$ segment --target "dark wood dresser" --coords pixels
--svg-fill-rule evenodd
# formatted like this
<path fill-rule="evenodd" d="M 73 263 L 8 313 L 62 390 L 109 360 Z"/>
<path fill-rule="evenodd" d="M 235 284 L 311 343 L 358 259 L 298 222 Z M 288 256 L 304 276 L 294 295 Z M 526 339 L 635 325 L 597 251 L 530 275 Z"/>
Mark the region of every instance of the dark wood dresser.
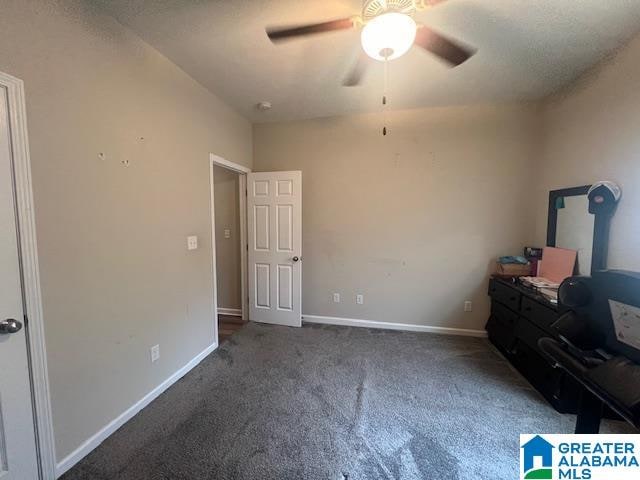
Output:
<path fill-rule="evenodd" d="M 486 326 L 490 341 L 498 348 L 511 363 L 547 400 L 559 413 L 576 413 L 581 387 L 575 380 L 559 369 L 554 369 L 543 356 L 538 346 L 538 340 L 543 337 L 556 337 L 549 327 L 559 317 L 558 308 L 534 290 L 514 283 L 508 280 L 493 277 L 490 281 L 489 292 L 491 299 L 491 314 Z"/>

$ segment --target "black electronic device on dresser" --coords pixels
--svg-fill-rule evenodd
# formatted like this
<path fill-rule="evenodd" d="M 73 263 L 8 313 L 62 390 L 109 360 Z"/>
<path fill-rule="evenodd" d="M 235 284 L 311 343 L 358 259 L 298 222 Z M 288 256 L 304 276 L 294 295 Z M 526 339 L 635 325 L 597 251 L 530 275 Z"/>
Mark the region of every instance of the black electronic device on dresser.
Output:
<path fill-rule="evenodd" d="M 488 293 L 491 298 L 491 314 L 486 326 L 489 339 L 530 383 L 561 413 L 577 413 L 582 387 L 574 378 L 561 369 L 554 368 L 538 345 L 540 338 L 557 338 L 557 332 L 550 327 L 560 318 L 560 307 L 534 289 L 519 284 L 517 280 L 494 277 L 490 280 Z M 584 275 L 606 268 L 609 222 L 615 210 L 615 205 L 608 209 L 594 209 L 592 204 L 601 200 L 592 193 L 600 194 L 601 188 L 597 185 L 550 191 L 547 245 L 573 249 L 578 251 L 577 273 Z"/>

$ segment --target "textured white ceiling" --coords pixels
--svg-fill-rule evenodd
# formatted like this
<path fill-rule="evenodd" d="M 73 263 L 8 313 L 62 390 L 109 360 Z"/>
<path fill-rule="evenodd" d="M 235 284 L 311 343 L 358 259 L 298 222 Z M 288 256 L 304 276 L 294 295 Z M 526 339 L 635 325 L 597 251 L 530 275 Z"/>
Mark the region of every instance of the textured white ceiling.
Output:
<path fill-rule="evenodd" d="M 92 0 L 99 2 L 113 15 L 204 85 L 253 122 L 280 121 L 378 110 L 382 91 L 382 64 L 373 61 L 361 87 L 341 87 L 341 80 L 350 67 L 360 46 L 358 30 L 318 35 L 273 46 L 266 36 L 264 26 L 297 24 L 339 18 L 361 13 L 361 1 L 355 0 Z M 540 99 L 569 83 L 591 66 L 625 43 L 640 30 L 640 0 L 451 0 L 417 15 L 417 20 L 479 49 L 478 54 L 459 68 L 450 70 L 428 53 L 417 49 L 390 64 L 390 108 L 407 108 Z M 255 104 L 264 100 L 273 102 L 273 109 L 267 113 L 257 111 Z"/>

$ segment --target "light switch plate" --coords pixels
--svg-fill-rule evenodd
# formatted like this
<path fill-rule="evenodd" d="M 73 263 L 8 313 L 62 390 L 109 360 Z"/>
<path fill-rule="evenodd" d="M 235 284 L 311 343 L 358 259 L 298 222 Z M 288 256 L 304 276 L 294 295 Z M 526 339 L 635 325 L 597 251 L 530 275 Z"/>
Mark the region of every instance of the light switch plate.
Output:
<path fill-rule="evenodd" d="M 364 296 L 362 294 L 358 294 L 357 296 L 356 294 L 356 304 L 361 305 L 365 304 L 364 303 Z"/>
<path fill-rule="evenodd" d="M 228 239 L 231 238 L 231 233 L 230 229 L 225 229 L 224 232 L 224 238 Z"/>
<path fill-rule="evenodd" d="M 340 293 L 333 293 L 333 299 L 334 303 L 340 303 L 341 299 L 340 297 Z"/>
<path fill-rule="evenodd" d="M 198 247 L 198 237 L 196 236 L 188 236 L 187 239 L 187 246 L 188 250 L 196 250 Z"/>
<path fill-rule="evenodd" d="M 152 363 L 157 361 L 160 357 L 160 352 L 159 345 L 155 345 L 151 347 L 150 352 L 151 361 Z"/>
<path fill-rule="evenodd" d="M 472 312 L 473 308 L 473 305 L 471 301 L 465 301 L 464 304 L 464 311 L 467 312 Z"/>

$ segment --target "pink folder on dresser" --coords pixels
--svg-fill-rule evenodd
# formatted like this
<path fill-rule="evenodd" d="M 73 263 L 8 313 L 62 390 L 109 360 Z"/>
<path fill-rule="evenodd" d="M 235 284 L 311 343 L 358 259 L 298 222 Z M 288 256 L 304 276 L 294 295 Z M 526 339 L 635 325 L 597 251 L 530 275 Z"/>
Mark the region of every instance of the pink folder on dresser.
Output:
<path fill-rule="evenodd" d="M 577 256 L 577 251 L 573 250 L 551 247 L 544 247 L 540 269 L 538 276 L 548 279 L 556 283 L 560 283 L 565 279 L 573 275 Z"/>

